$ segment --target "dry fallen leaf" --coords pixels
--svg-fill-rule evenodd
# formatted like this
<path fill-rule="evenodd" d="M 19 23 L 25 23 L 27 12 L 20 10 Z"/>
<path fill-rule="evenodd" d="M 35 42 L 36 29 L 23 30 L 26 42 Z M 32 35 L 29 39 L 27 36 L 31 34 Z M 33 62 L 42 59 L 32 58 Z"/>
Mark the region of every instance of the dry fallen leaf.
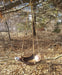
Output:
<path fill-rule="evenodd" d="M 14 0 L 9 0 L 12 2 Z"/>
<path fill-rule="evenodd" d="M 0 12 L 0 19 L 4 18 L 2 16 L 2 12 Z"/>

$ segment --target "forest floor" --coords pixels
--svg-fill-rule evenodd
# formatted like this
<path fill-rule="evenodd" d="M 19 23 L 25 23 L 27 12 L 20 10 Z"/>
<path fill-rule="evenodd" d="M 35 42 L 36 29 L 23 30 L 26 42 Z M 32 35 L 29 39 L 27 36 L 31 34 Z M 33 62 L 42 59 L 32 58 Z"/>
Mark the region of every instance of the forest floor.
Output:
<path fill-rule="evenodd" d="M 11 41 L 9 40 L 8 42 L 7 37 L 5 42 L 4 43 L 2 39 L 0 39 L 0 48 L 1 46 L 0 51 L 0 75 L 62 75 L 62 34 L 51 33 L 47 32 L 38 32 L 37 34 L 37 38 L 36 36 L 35 39 L 34 46 L 36 55 L 37 53 L 41 53 L 41 58 L 42 56 L 41 62 L 34 65 L 28 65 L 22 62 L 18 61 L 17 61 L 13 58 L 17 57 L 24 56 L 29 56 L 33 53 L 32 46 L 33 46 L 32 42 L 33 44 L 32 39 L 32 35 L 28 35 L 24 36 L 20 37 L 22 36 L 17 37 L 19 36 L 13 36 L 12 34 Z M 4 44 L 1 45 L 2 41 Z M 2 48 L 3 47 L 5 48 Z M 50 60 L 47 60 L 48 59 Z"/>

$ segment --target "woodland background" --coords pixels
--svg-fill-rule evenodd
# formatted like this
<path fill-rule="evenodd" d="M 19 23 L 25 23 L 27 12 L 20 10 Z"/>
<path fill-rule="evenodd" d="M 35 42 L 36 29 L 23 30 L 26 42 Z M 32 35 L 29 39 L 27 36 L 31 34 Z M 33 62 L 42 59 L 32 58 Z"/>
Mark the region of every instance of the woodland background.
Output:
<path fill-rule="evenodd" d="M 37 7 L 34 7 L 34 12 L 33 12 L 32 14 L 31 8 L 30 1 L 26 0 L 21 0 L 24 1 L 20 3 L 20 0 L 2 0 L 0 2 L 0 74 L 3 75 L 62 75 L 62 1 L 60 0 L 33 0 L 35 1 L 31 4 L 34 6 L 34 5 Z M 33 40 L 32 33 L 32 18 L 33 13 L 37 17 L 36 18 L 34 21 L 35 26 L 35 30 L 36 34 L 34 43 L 35 53 L 41 53 L 42 59 L 43 60 L 39 63 L 35 65 L 26 65 L 26 64 L 22 62 L 16 61 L 14 59 L 17 55 L 17 57 L 24 56 L 30 56 L 33 52 L 33 43 L 32 38 Z M 45 60 L 48 59 L 50 60 Z M 17 5 L 16 3 L 17 1 Z"/>

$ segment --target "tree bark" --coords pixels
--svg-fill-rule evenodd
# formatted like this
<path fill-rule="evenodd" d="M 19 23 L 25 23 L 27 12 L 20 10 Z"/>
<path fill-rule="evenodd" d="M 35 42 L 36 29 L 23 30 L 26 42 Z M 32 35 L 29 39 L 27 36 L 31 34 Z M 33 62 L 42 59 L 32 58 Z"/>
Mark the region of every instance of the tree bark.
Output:
<path fill-rule="evenodd" d="M 8 34 L 9 38 L 10 41 L 11 39 L 10 34 L 9 27 L 7 22 L 5 22 L 5 23 L 7 27 Z"/>
<path fill-rule="evenodd" d="M 36 11 L 36 6 L 33 5 L 31 11 L 32 9 L 32 27 L 33 31 L 31 32 L 33 32 L 33 36 L 36 36 L 36 31 L 35 27 L 36 23 L 36 14 L 35 9 Z"/>
<path fill-rule="evenodd" d="M 36 31 L 35 27 L 36 23 L 36 14 L 34 14 L 34 16 L 33 20 L 34 18 L 33 23 L 33 36 L 36 36 Z"/>

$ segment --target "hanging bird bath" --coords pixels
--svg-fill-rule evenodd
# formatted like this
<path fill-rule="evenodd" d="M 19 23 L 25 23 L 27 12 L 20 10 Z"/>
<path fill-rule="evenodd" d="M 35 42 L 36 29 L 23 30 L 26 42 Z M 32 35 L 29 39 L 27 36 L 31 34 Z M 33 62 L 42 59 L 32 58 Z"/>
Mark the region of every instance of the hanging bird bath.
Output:
<path fill-rule="evenodd" d="M 31 7 L 32 19 L 32 32 L 33 36 L 32 34 L 33 38 L 32 37 L 33 41 L 32 39 L 33 43 L 33 54 L 31 56 L 27 57 L 22 57 L 22 55 L 19 59 L 19 57 L 15 57 L 15 60 L 18 60 L 23 62 L 27 64 L 35 64 L 41 61 L 41 54 L 39 53 L 35 54 L 34 44 L 35 40 L 34 42 L 36 35 L 35 27 L 36 23 L 36 16 L 35 9 L 37 8 L 35 8 L 33 3 L 36 1 L 34 0 L 30 0 Z M 39 0 L 36 0 L 37 1 Z"/>
<path fill-rule="evenodd" d="M 28 65 L 33 64 L 33 65 L 40 62 L 41 60 L 41 54 L 39 53 L 34 55 L 33 53 L 31 56 L 27 57 L 21 57 L 23 56 L 19 57 L 15 57 L 15 61 L 16 60 L 26 63 L 24 64 L 30 64 Z"/>

